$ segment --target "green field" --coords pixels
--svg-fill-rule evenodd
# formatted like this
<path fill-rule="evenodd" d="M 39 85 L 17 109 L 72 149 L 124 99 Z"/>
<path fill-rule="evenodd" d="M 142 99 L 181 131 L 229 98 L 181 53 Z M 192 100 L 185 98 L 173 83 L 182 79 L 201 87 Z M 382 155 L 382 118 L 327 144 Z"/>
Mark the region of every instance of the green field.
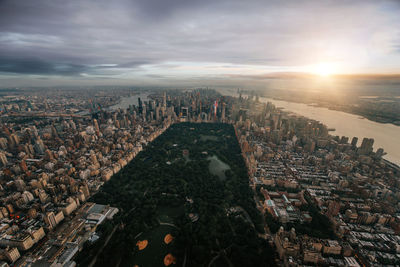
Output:
<path fill-rule="evenodd" d="M 163 240 L 166 234 L 172 233 L 176 230 L 170 226 L 160 225 L 143 234 L 139 236 L 138 240 L 148 240 L 148 246 L 143 250 L 139 251 L 135 246 L 136 242 L 132 243 L 132 248 L 134 251 L 135 257 L 131 260 L 132 266 L 136 265 L 141 266 L 163 266 L 163 260 L 165 256 L 170 252 L 172 252 L 173 243 L 166 245 Z"/>

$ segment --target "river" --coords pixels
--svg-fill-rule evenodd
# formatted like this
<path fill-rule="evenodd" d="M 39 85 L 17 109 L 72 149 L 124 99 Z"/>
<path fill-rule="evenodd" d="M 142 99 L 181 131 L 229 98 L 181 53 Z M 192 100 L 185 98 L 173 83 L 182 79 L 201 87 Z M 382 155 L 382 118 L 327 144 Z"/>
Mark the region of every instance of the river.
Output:
<path fill-rule="evenodd" d="M 140 94 L 136 94 L 128 97 L 121 97 L 120 101 L 119 103 L 109 107 L 110 110 L 125 109 L 129 108 L 129 105 L 134 105 L 138 106 L 138 98 L 141 98 L 142 102 L 144 101 L 148 101 L 149 100 L 148 97 L 149 93 L 145 92 L 141 92 Z"/>
<path fill-rule="evenodd" d="M 329 132 L 333 135 L 346 136 L 350 138 L 355 137 L 359 137 L 358 145 L 360 145 L 363 137 L 374 138 L 374 152 L 378 148 L 383 148 L 387 154 L 384 158 L 396 164 L 400 165 L 400 127 L 392 124 L 387 124 L 375 122 L 359 116 L 322 107 L 311 106 L 306 104 L 290 102 L 261 97 L 260 96 L 260 101 L 265 102 L 272 102 L 275 106 L 283 108 L 286 111 L 292 112 L 299 115 L 322 122 L 330 128 L 334 128 L 336 130 Z M 237 95 L 235 90 L 230 91 L 226 90 L 220 90 L 221 93 L 227 95 Z"/>

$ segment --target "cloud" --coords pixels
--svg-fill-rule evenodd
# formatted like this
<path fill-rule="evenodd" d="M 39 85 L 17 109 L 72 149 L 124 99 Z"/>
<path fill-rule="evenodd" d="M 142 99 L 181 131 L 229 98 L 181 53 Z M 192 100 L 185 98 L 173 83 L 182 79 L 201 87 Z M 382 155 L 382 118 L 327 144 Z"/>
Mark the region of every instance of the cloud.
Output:
<path fill-rule="evenodd" d="M 35 59 L 27 59 L 5 58 L 0 58 L 0 72 L 13 73 L 19 74 L 50 75 L 75 75 L 86 71 L 87 67 L 83 65 L 71 64 L 64 64 L 49 62 L 44 61 Z"/>
<path fill-rule="evenodd" d="M 90 76 L 119 76 L 128 79 L 159 77 L 177 77 L 178 73 L 170 76 L 171 69 L 192 69 L 191 73 L 183 71 L 181 77 L 200 76 L 208 77 L 215 65 L 226 66 L 223 74 L 231 74 L 230 69 L 246 65 L 286 72 L 290 69 L 298 70 L 307 65 L 325 61 L 337 63 L 343 72 L 375 72 L 400 71 L 400 55 L 398 47 L 400 40 L 400 2 L 363 0 L 347 1 L 304 1 L 252 0 L 248 1 L 230 0 L 189 0 L 116 0 L 50 1 L 0 0 L 0 70 L 5 73 L 31 74 L 42 75 L 81 76 L 82 72 Z M 199 67 L 193 68 L 194 63 L 198 63 Z"/>
<path fill-rule="evenodd" d="M 121 70 L 132 71 L 140 67 L 145 62 L 131 62 L 128 64 L 110 64 L 90 65 L 56 62 L 50 62 L 39 59 L 31 58 L 12 58 L 0 57 L 0 72 L 18 74 L 41 75 L 50 75 L 73 76 L 83 76 L 88 77 L 92 75 L 114 75 L 119 74 Z M 119 70 L 116 74 L 113 70 Z"/>

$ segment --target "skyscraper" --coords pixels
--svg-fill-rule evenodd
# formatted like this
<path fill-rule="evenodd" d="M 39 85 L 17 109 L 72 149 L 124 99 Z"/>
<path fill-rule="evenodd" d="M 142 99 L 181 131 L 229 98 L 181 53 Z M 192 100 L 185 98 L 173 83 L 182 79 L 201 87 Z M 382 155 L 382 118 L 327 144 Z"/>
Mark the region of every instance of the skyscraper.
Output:
<path fill-rule="evenodd" d="M 94 128 L 97 136 L 101 135 L 100 134 L 99 126 L 97 120 L 95 119 L 93 119 Z"/>
<path fill-rule="evenodd" d="M 143 104 L 139 96 L 138 101 L 138 106 L 139 114 L 142 114 L 143 108 Z"/>

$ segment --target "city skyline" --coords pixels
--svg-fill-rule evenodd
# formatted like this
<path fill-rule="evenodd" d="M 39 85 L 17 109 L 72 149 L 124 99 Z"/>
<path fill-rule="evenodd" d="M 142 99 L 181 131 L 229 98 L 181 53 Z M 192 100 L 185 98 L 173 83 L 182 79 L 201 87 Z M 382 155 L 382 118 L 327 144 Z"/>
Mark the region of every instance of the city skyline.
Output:
<path fill-rule="evenodd" d="M 400 91 L 400 0 L 216 0 L 68 0 L 0 0 L 0 267 L 147 266 L 211 266 L 400 266 Z"/>
<path fill-rule="evenodd" d="M 398 79 L 400 71 L 400 20 L 399 15 L 400 3 L 395 1 L 307 1 L 300 3 L 296 1 L 251 1 L 245 3 L 241 1 L 122 1 L 72 1 L 65 3 L 42 1 L 29 2 L 23 1 L 0 1 L 0 10 L 2 14 L 0 20 L 0 82 L 3 87 L 27 86 L 136 84 L 141 85 L 196 85 L 213 84 L 220 85 L 261 83 L 283 77 L 331 79 L 332 74 L 347 78 L 361 77 Z"/>
<path fill-rule="evenodd" d="M 281 107 L 282 102 L 237 90 L 231 96 L 212 89 L 171 90 L 103 87 L 49 90 L 45 88 L 2 90 L 0 137 L 0 266 L 7 266 L 244 266 L 282 266 L 289 261 L 301 266 L 312 264 L 320 266 L 398 266 L 400 242 L 399 157 L 396 153 L 399 119 L 393 118 L 392 125 L 382 125 L 374 131 L 369 127 L 393 112 L 387 108 L 375 111 L 377 116 L 362 120 L 370 125 L 361 132 L 336 130 L 326 112 L 323 119 Z M 358 122 L 338 111 L 333 111 L 335 120 L 363 129 Z M 380 131 L 386 135 L 387 143 L 380 142 Z M 323 108 L 310 106 L 316 114 Z M 373 106 L 368 100 L 366 104 L 369 112 Z M 385 126 L 397 127 L 394 133 Z"/>

